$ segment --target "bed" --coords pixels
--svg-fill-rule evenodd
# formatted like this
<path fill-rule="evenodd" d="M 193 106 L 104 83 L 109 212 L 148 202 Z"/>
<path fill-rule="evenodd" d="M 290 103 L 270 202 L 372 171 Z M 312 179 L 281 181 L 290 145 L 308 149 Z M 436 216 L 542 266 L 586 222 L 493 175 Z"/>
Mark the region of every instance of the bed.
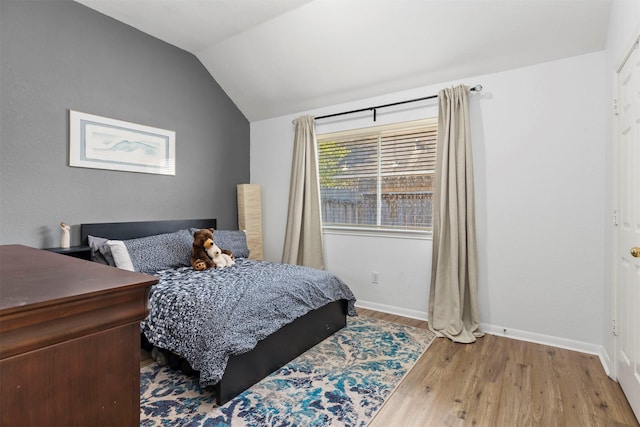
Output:
<path fill-rule="evenodd" d="M 345 326 L 347 315 L 355 315 L 355 298 L 346 285 L 329 273 L 297 266 L 249 260 L 243 233 L 236 230 L 216 230 L 214 238 L 219 246 L 234 251 L 237 265 L 221 270 L 209 270 L 198 272 L 185 265 L 185 250 L 190 255 L 190 237 L 194 229 L 217 227 L 216 219 L 182 220 L 81 224 L 81 242 L 92 247 L 92 257 L 95 261 L 156 275 L 160 282 L 151 288 L 149 295 L 149 314 L 141 326 L 143 338 L 182 361 L 171 365 L 175 368 L 186 361 L 200 376 L 200 384 L 211 389 L 218 404 L 222 405 L 260 380 Z M 178 262 L 169 259 L 176 253 L 180 254 Z"/>

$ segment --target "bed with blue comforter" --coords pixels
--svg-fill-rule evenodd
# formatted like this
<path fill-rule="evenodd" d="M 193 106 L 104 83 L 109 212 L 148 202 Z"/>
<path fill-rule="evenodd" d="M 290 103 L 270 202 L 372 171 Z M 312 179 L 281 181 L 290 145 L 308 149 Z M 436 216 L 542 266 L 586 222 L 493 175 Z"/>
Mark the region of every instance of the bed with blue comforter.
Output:
<path fill-rule="evenodd" d="M 287 324 L 307 313 L 331 302 L 343 299 L 348 300 L 348 315 L 355 315 L 354 303 L 355 299 L 349 288 L 336 276 L 328 272 L 295 265 L 282 264 L 238 258 L 234 266 L 225 268 L 196 271 L 189 267 L 158 271 L 159 283 L 152 287 L 149 296 L 149 315 L 141 324 L 143 333 L 152 344 L 171 351 L 185 358 L 195 370 L 200 371 L 200 385 L 205 386 L 215 385 L 222 378 L 229 356 L 244 353 L 254 348 L 258 342 Z"/>
<path fill-rule="evenodd" d="M 81 241 L 90 247 L 92 260 L 113 266 L 155 275 L 160 281 L 149 290 L 148 316 L 141 324 L 141 332 L 152 345 L 184 359 L 199 374 L 201 386 L 212 386 L 218 403 L 222 404 L 345 325 L 347 315 L 356 315 L 354 295 L 343 281 L 329 272 L 300 266 L 267 262 L 250 259 L 244 232 L 237 230 L 214 230 L 214 240 L 219 247 L 231 250 L 235 256 L 235 265 L 222 269 L 194 270 L 189 263 L 194 230 L 201 228 L 216 228 L 216 219 L 81 224 Z"/>

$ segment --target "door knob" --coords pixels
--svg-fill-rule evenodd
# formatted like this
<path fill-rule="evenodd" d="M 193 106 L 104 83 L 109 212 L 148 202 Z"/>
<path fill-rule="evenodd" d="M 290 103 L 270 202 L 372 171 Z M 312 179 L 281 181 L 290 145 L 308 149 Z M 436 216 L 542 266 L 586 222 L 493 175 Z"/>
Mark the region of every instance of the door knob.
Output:
<path fill-rule="evenodd" d="M 630 252 L 633 257 L 640 257 L 640 247 L 635 247 L 631 248 Z"/>

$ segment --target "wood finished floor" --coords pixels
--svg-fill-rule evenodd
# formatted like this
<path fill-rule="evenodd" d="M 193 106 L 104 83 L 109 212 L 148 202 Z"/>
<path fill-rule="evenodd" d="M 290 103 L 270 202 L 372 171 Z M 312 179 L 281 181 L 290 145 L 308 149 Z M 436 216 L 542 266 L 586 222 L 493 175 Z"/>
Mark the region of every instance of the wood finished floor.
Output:
<path fill-rule="evenodd" d="M 368 427 L 411 426 L 518 426 L 635 426 L 639 425 L 618 383 L 608 378 L 597 356 L 496 336 L 486 335 L 472 344 L 456 344 L 445 338 L 437 338 L 404 379 L 372 421 Z M 358 314 L 426 329 L 426 322 L 358 308 Z"/>
<path fill-rule="evenodd" d="M 404 379 L 367 427 L 423 427 L 458 426 L 523 427 L 527 426 L 544 427 L 640 426 L 618 384 L 607 377 L 597 356 L 496 336 L 486 335 L 472 344 L 456 344 L 445 338 L 437 338 Z M 359 308 L 360 315 L 426 329 L 426 322 Z M 148 353 L 142 351 L 141 367 L 152 362 Z"/>

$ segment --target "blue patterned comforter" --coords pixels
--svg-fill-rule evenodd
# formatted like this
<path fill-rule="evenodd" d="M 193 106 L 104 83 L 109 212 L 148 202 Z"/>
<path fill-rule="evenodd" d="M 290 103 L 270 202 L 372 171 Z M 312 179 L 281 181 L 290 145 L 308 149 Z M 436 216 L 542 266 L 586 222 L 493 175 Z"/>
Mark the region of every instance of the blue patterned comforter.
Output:
<path fill-rule="evenodd" d="M 160 282 L 151 288 L 149 299 L 149 314 L 141 324 L 142 330 L 153 345 L 172 351 L 186 359 L 194 369 L 200 371 L 200 385 L 205 386 L 214 385 L 222 378 L 229 356 L 246 352 L 254 348 L 258 341 L 299 317 L 330 302 L 342 299 L 348 300 L 348 315 L 356 315 L 354 306 L 355 298 L 351 291 L 339 278 L 328 272 L 299 266 L 242 259 L 236 259 L 236 265 L 222 270 L 212 269 L 198 272 L 189 267 L 156 272 Z"/>

